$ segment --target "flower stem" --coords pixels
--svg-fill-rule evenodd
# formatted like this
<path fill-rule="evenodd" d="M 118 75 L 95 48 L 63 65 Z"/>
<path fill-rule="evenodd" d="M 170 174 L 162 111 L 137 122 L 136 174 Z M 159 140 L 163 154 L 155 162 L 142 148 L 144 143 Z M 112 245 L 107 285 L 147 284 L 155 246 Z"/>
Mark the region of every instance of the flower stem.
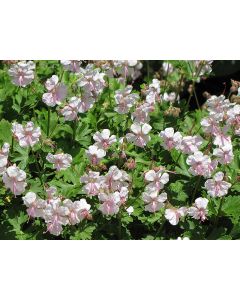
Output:
<path fill-rule="evenodd" d="M 119 210 L 118 217 L 118 240 L 121 240 L 122 238 L 122 230 L 121 217 L 121 213 Z"/>
<path fill-rule="evenodd" d="M 220 203 L 217 214 L 214 224 L 214 228 L 215 227 L 218 225 L 218 221 L 220 216 L 223 203 L 224 198 L 222 196 L 220 199 Z"/>
<path fill-rule="evenodd" d="M 154 239 L 155 241 L 157 237 L 162 230 L 164 226 L 166 221 L 164 220 L 160 225 L 154 237 Z"/>
<path fill-rule="evenodd" d="M 74 121 L 73 128 L 72 143 L 73 146 L 75 141 L 76 136 L 77 124 L 77 119 Z"/>
<path fill-rule="evenodd" d="M 193 202 L 197 191 L 201 180 L 201 176 L 199 176 L 195 185 L 195 188 L 193 192 L 192 201 Z"/>
<path fill-rule="evenodd" d="M 48 117 L 47 130 L 47 137 L 49 137 L 50 129 L 50 107 L 48 107 Z"/>

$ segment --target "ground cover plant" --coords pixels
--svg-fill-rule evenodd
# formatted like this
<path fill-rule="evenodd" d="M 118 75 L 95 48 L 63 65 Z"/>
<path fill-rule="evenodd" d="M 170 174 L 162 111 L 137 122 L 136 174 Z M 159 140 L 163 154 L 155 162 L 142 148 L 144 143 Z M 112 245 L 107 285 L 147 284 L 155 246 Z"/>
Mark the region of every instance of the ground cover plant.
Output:
<path fill-rule="evenodd" d="M 209 78 L 214 78 L 213 61 L 67 61 L 0 61 L 0 239 L 202 239 L 240 239 L 240 151 L 239 147 L 240 125 L 240 82 L 235 78 L 219 85 L 220 93 L 212 94 L 208 89 L 199 95 L 197 88 Z"/>

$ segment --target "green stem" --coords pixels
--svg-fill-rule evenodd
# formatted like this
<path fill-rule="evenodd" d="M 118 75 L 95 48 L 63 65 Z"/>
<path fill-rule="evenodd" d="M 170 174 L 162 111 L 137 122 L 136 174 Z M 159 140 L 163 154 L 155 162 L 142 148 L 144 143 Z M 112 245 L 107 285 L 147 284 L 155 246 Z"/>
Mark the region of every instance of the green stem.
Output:
<path fill-rule="evenodd" d="M 73 128 L 72 143 L 73 146 L 75 141 L 76 136 L 77 124 L 77 119 L 74 121 Z"/>
<path fill-rule="evenodd" d="M 224 198 L 222 196 L 220 199 L 220 205 L 219 206 L 217 215 L 214 223 L 214 227 L 216 227 L 218 223 L 219 218 L 220 216 L 223 203 Z"/>
<path fill-rule="evenodd" d="M 192 199 L 192 203 L 193 202 L 198 188 L 201 180 L 201 176 L 198 177 L 193 193 Z"/>
<path fill-rule="evenodd" d="M 166 221 L 163 221 L 160 225 L 154 237 L 154 239 L 155 241 L 157 237 L 162 230 L 164 226 Z"/>
<path fill-rule="evenodd" d="M 183 152 L 180 152 L 175 164 L 177 165 L 182 153 Z"/>
<path fill-rule="evenodd" d="M 121 240 L 122 238 L 122 228 L 121 217 L 121 213 L 119 210 L 118 217 L 118 240 Z"/>
<path fill-rule="evenodd" d="M 49 137 L 50 129 L 50 115 L 51 111 L 50 113 L 50 108 L 48 105 L 48 117 L 47 130 L 47 137 Z"/>

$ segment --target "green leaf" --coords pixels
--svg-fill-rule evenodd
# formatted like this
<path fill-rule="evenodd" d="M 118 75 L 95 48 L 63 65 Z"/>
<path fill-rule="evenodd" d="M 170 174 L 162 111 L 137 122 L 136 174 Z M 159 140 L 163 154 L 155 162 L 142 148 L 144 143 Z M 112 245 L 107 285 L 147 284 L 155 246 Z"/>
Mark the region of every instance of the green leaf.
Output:
<path fill-rule="evenodd" d="M 11 130 L 12 126 L 7 120 L 3 119 L 0 122 L 0 140 L 4 141 L 2 142 L 6 142 L 10 144 L 11 144 L 12 138 L 12 134 Z"/>

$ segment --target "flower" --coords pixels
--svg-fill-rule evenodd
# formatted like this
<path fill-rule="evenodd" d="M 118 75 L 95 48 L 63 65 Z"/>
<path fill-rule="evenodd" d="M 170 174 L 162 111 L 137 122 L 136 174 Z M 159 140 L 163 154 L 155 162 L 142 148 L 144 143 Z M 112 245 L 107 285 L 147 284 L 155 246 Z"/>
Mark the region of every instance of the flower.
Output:
<path fill-rule="evenodd" d="M 66 168 L 70 167 L 72 160 L 72 156 L 69 154 L 59 153 L 54 155 L 49 153 L 48 154 L 46 157 L 47 161 L 54 164 L 54 168 L 58 169 L 56 170 L 58 171 L 68 169 Z"/>
<path fill-rule="evenodd" d="M 100 132 L 98 131 L 93 135 L 93 139 L 94 139 L 96 143 L 94 144 L 99 148 L 106 150 L 115 142 L 117 141 L 116 136 L 114 135 L 110 136 L 110 130 L 108 129 L 104 129 Z"/>
<path fill-rule="evenodd" d="M 151 140 L 151 138 L 148 134 L 152 128 L 149 124 L 145 123 L 143 124 L 133 123 L 131 126 L 131 131 L 134 133 L 128 133 L 126 136 L 126 137 L 129 142 L 133 142 L 136 146 L 138 146 L 142 148 Z"/>
<path fill-rule="evenodd" d="M 27 212 L 30 217 L 34 218 L 39 217 L 43 217 L 44 211 L 43 211 L 46 207 L 47 206 L 47 202 L 45 200 L 39 199 L 35 193 L 33 192 L 29 192 L 23 197 L 22 197 L 25 206 L 26 205 L 28 207 Z"/>
<path fill-rule="evenodd" d="M 178 148 L 180 145 L 182 140 L 182 136 L 180 132 L 178 132 L 174 133 L 174 129 L 171 127 L 169 128 L 164 129 L 166 130 L 161 131 L 159 135 L 163 139 L 163 143 L 161 143 L 164 149 L 169 150 L 173 149 L 174 148 L 178 149 Z"/>
<path fill-rule="evenodd" d="M 220 148 L 217 148 L 213 150 L 213 155 L 217 157 L 218 162 L 221 164 L 228 164 L 232 162 L 234 157 L 234 155 L 232 150 L 232 146 L 230 143 Z"/>
<path fill-rule="evenodd" d="M 149 113 L 153 111 L 154 111 L 154 106 L 148 103 L 144 103 L 136 108 L 135 110 L 131 115 L 131 117 L 135 124 L 136 123 L 143 124 L 149 122 L 150 120 Z"/>
<path fill-rule="evenodd" d="M 220 129 L 219 127 L 219 123 L 221 120 L 222 119 L 217 116 L 213 115 L 211 115 L 207 117 L 202 119 L 200 123 L 202 127 L 204 132 L 209 133 L 213 135 L 217 135 Z"/>
<path fill-rule="evenodd" d="M 87 199 L 81 199 L 78 201 L 72 201 L 69 199 L 65 199 L 63 202 L 63 206 L 67 208 L 68 208 L 69 211 L 68 216 L 69 222 L 71 225 L 75 225 L 81 221 L 89 216 L 89 212 L 91 205 L 88 204 L 86 200 Z"/>
<path fill-rule="evenodd" d="M 17 195 L 21 195 L 25 190 L 25 188 L 27 185 L 26 181 L 25 183 L 26 177 L 26 173 L 14 164 L 13 166 L 8 167 L 4 173 L 2 178 L 3 182 L 5 185 L 5 187 L 11 190 L 15 196 Z"/>
<path fill-rule="evenodd" d="M 173 103 L 176 101 L 179 101 L 180 98 L 179 95 L 178 95 L 174 92 L 169 93 L 169 94 L 165 92 L 161 98 L 163 101 Z"/>
<path fill-rule="evenodd" d="M 68 71 L 70 71 L 74 73 L 76 73 L 80 72 L 80 66 L 82 62 L 79 60 L 61 60 L 61 64 L 62 64 L 64 69 Z"/>
<path fill-rule="evenodd" d="M 10 146 L 8 143 L 4 143 L 1 150 L 0 151 L 0 175 L 1 175 L 5 172 L 7 164 L 8 164 L 8 158 Z"/>
<path fill-rule="evenodd" d="M 34 123 L 30 121 L 24 126 L 15 122 L 12 125 L 12 131 L 14 136 L 17 140 L 18 141 L 20 146 L 22 147 L 26 147 L 33 146 L 40 141 L 39 140 L 39 139 L 41 135 L 41 131 L 40 127 L 34 127 Z"/>
<path fill-rule="evenodd" d="M 84 193 L 88 194 L 86 195 L 94 196 L 98 194 L 101 185 L 100 184 L 100 178 L 99 174 L 101 173 L 97 172 L 89 171 L 88 174 L 81 176 L 80 181 L 81 183 L 85 183 L 85 185 L 83 188 Z"/>
<path fill-rule="evenodd" d="M 195 204 L 191 207 L 188 210 L 188 214 L 193 218 L 199 220 L 204 221 L 206 220 L 206 216 L 208 212 L 207 207 L 208 203 L 208 199 L 200 197 L 195 200 Z"/>
<path fill-rule="evenodd" d="M 128 181 L 130 181 L 129 175 L 124 171 L 117 168 L 117 166 L 111 166 L 109 169 L 108 173 L 104 176 L 102 176 L 101 180 L 102 188 L 107 192 L 121 191 L 122 187 L 128 187 Z M 121 198 L 123 194 L 120 194 L 120 198 Z"/>
<path fill-rule="evenodd" d="M 129 206 L 126 210 L 129 216 L 130 215 L 134 212 L 134 210 L 133 206 Z"/>
<path fill-rule="evenodd" d="M 48 231 L 52 234 L 57 236 L 61 234 L 62 230 L 62 225 L 66 225 L 70 223 L 68 217 L 70 212 L 68 208 L 65 206 L 63 206 L 60 200 L 54 200 L 56 201 L 51 201 L 45 208 L 43 217 L 45 221 L 47 224 L 47 231 Z"/>
<path fill-rule="evenodd" d="M 188 154 L 194 153 L 199 150 L 199 149 L 203 142 L 203 139 L 199 136 L 187 136 L 183 137 L 180 145 L 179 148 L 183 153 Z"/>
<path fill-rule="evenodd" d="M 153 213 L 160 210 L 163 206 L 164 208 L 164 203 L 167 199 L 167 195 L 165 192 L 158 195 L 158 193 L 159 192 L 155 191 L 151 193 L 145 192 L 144 192 L 142 196 L 144 201 L 147 205 L 145 207 L 145 211 L 153 212 Z"/>
<path fill-rule="evenodd" d="M 213 179 L 208 179 L 205 183 L 205 188 L 207 189 L 207 193 L 212 197 L 221 197 L 227 194 L 228 192 L 228 190 L 231 186 L 231 184 L 225 181 L 223 181 L 224 173 L 222 172 L 218 172 L 214 175 Z"/>
<path fill-rule="evenodd" d="M 208 155 L 204 155 L 201 151 L 196 151 L 195 153 L 189 156 L 188 157 L 186 161 L 187 164 L 191 166 L 189 169 L 189 171 L 192 175 L 196 176 L 198 175 L 199 176 L 210 177 L 212 172 L 213 172 L 217 165 L 217 161 L 211 161 L 210 157 Z"/>
<path fill-rule="evenodd" d="M 167 173 L 162 170 L 157 171 L 157 172 L 153 170 L 149 170 L 145 175 L 145 180 L 151 183 L 146 186 L 146 190 L 149 191 L 155 192 L 156 190 L 157 192 L 162 189 L 163 189 L 164 185 L 169 181 L 169 174 Z"/>
<path fill-rule="evenodd" d="M 162 67 L 164 77 L 165 76 L 171 74 L 174 70 L 174 68 L 172 64 L 167 62 L 163 62 Z"/>
<path fill-rule="evenodd" d="M 9 68 L 8 73 L 11 78 L 11 80 L 13 84 L 21 87 L 25 87 L 31 83 L 34 79 L 34 77 L 35 63 L 32 61 L 24 62 L 26 61 L 21 61 L 17 63 L 12 65 L 10 69 Z"/>
<path fill-rule="evenodd" d="M 222 129 L 219 130 L 218 133 L 215 134 L 215 138 L 213 142 L 213 144 L 218 146 L 221 147 L 231 144 L 231 137 L 227 135 L 227 132 L 229 129 L 228 125 L 226 126 Z"/>
<path fill-rule="evenodd" d="M 130 109 L 135 103 L 139 98 L 140 97 L 136 94 L 135 93 L 131 94 L 132 88 L 133 87 L 129 85 L 124 89 L 115 91 L 115 96 L 114 96 L 117 107 L 114 108 L 114 110 L 120 114 L 124 114 L 128 113 Z"/>
<path fill-rule="evenodd" d="M 105 215 L 113 215 L 118 213 L 119 209 L 118 203 L 120 202 L 120 197 L 119 192 L 116 192 L 107 194 L 103 193 L 100 193 L 98 196 L 101 203 L 102 201 L 102 203 L 99 208 L 100 211 Z"/>
<path fill-rule="evenodd" d="M 106 154 L 105 150 L 102 149 L 97 147 L 96 145 L 93 145 L 89 146 L 88 150 L 85 150 L 86 154 L 88 157 L 92 165 L 97 165 L 100 161 L 102 158 L 106 156 Z"/>
<path fill-rule="evenodd" d="M 169 223 L 173 225 L 177 225 L 180 219 L 180 218 L 185 216 L 187 212 L 187 208 L 183 207 L 177 209 L 175 208 L 170 208 L 165 210 L 165 217 L 169 222 Z"/>
<path fill-rule="evenodd" d="M 53 75 L 51 78 L 46 81 L 45 86 L 48 91 L 47 93 L 44 93 L 42 99 L 45 104 L 51 107 L 53 107 L 58 104 L 58 105 L 62 103 L 67 94 L 67 88 L 63 83 L 59 83 L 59 79 L 57 75 Z"/>
<path fill-rule="evenodd" d="M 81 99 L 77 97 L 71 97 L 71 98 L 68 104 L 61 109 L 61 113 L 64 117 L 65 121 L 72 121 L 76 119 L 78 113 L 81 108 L 82 102 L 81 104 Z"/>

